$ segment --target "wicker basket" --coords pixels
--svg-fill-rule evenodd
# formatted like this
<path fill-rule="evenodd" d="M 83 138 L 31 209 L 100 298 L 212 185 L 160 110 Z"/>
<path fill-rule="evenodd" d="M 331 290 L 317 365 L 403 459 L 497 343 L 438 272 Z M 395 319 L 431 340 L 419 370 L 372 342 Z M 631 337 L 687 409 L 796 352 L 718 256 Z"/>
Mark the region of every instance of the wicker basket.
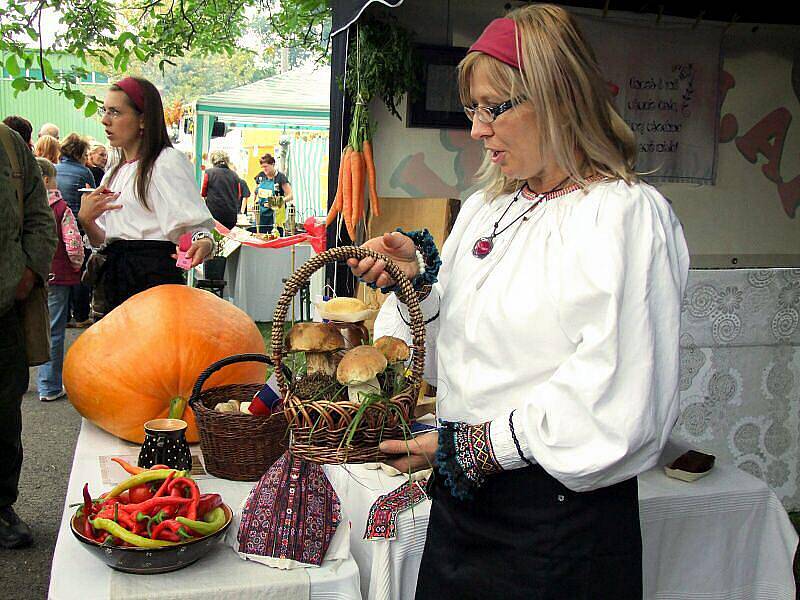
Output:
<path fill-rule="evenodd" d="M 284 340 L 283 325 L 292 298 L 313 273 L 328 263 L 370 257 L 386 261 L 386 270 L 399 286 L 398 296 L 408 305 L 413 339 L 411 367 L 407 388 L 388 401 L 402 413 L 402 418 L 384 403 L 376 403 L 367 408 L 349 444 L 345 447 L 344 442 L 349 427 L 361 404 L 348 400 L 302 400 L 290 393 L 282 369 L 276 368 L 276 376 L 284 402 L 285 413 L 290 432 L 290 450 L 294 456 L 312 462 L 330 464 L 376 462 L 387 458 L 377 448 L 382 439 L 404 439 L 403 419 L 406 423 L 411 420 L 417 399 L 424 366 L 424 323 L 417 297 L 411 284 L 396 265 L 384 256 L 364 248 L 348 246 L 332 248 L 310 259 L 287 280 L 273 316 L 272 343 L 273 360 L 278 367 L 282 365 Z"/>
<path fill-rule="evenodd" d="M 233 384 L 202 390 L 203 385 L 212 374 L 226 366 L 241 362 L 255 361 L 273 365 L 272 360 L 267 356 L 259 354 L 243 354 L 231 356 L 216 362 L 202 372 L 194 386 L 189 403 L 194 413 L 199 433 L 206 471 L 217 477 L 239 481 L 257 481 L 287 449 L 287 423 L 283 412 L 279 411 L 267 417 L 245 414 L 223 413 L 213 410 L 217 403 L 229 400 L 248 401 L 262 388 L 264 384 Z"/>

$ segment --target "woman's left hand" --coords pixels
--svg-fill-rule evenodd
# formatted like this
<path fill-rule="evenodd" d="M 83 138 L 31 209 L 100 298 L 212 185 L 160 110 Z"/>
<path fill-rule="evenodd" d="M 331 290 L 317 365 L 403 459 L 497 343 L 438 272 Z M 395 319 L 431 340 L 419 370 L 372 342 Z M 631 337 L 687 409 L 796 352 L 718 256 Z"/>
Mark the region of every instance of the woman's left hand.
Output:
<path fill-rule="evenodd" d="M 385 440 L 380 445 L 380 451 L 388 455 L 399 455 L 395 458 L 382 461 L 385 463 L 404 473 L 413 472 L 433 467 L 435 456 L 438 446 L 438 431 L 427 433 L 419 435 L 409 440 Z"/>
<path fill-rule="evenodd" d="M 202 263 L 211 253 L 214 247 L 214 243 L 211 238 L 203 237 L 194 242 L 186 252 L 186 257 L 191 259 L 191 269 Z M 172 257 L 177 258 L 177 253 Z"/>

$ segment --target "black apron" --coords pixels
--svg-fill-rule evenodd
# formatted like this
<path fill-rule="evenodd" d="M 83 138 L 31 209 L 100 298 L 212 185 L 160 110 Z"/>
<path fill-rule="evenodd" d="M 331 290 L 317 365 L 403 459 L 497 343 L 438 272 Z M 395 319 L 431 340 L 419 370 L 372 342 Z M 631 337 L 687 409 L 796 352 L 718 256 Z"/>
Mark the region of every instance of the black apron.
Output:
<path fill-rule="evenodd" d="M 119 305 L 132 296 L 147 289 L 164 284 L 185 284 L 183 270 L 176 266 L 176 259 L 171 256 L 176 253 L 176 245 L 168 241 L 144 240 L 118 240 L 108 245 L 101 253 L 106 257 L 98 274 L 98 281 L 105 299 L 106 313 Z"/>
<path fill-rule="evenodd" d="M 462 501 L 453 497 L 440 474 L 434 474 L 428 488 L 432 503 L 426 542 L 417 585 L 416 600 L 463 600 L 496 598 L 506 600 L 638 600 L 642 598 L 642 554 L 636 478 L 601 489 L 580 493 L 569 491 L 539 465 L 491 475 L 471 500 Z"/>

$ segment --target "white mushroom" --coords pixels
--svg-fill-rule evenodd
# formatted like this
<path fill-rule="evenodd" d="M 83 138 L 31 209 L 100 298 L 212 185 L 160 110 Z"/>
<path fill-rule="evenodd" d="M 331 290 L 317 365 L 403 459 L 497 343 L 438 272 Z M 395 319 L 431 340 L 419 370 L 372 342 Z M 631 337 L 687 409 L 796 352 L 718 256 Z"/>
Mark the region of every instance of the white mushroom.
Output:
<path fill-rule="evenodd" d="M 292 327 L 287 336 L 287 350 L 292 352 L 303 351 L 306 356 L 306 371 L 307 375 L 319 373 L 329 377 L 333 377 L 336 367 L 334 352 L 345 347 L 345 342 L 340 332 L 334 327 L 328 324 L 316 323 L 299 323 Z"/>
<path fill-rule="evenodd" d="M 383 336 L 374 341 L 374 347 L 380 351 L 386 357 L 388 365 L 393 365 L 397 363 L 406 361 L 410 356 L 410 350 L 406 342 L 398 338 L 390 336 Z"/>
<path fill-rule="evenodd" d="M 348 387 L 348 396 L 351 401 L 358 403 L 362 401 L 361 394 L 380 394 L 381 390 L 376 376 L 383 372 L 387 366 L 386 358 L 380 351 L 371 346 L 359 346 L 352 349 L 345 354 L 338 366 L 336 373 L 338 382 Z"/>
<path fill-rule="evenodd" d="M 404 388 L 405 384 L 405 362 L 410 358 L 410 351 L 409 347 L 404 340 L 390 336 L 383 336 L 374 341 L 374 347 L 380 351 L 385 357 L 392 372 L 387 373 L 386 380 L 387 393 L 392 397 Z"/>

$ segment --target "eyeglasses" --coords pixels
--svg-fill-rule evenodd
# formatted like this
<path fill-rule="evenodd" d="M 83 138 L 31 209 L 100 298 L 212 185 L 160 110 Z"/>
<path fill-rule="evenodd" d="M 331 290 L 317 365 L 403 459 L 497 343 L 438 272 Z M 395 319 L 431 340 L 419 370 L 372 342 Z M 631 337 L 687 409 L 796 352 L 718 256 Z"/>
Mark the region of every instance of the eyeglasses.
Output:
<path fill-rule="evenodd" d="M 525 100 L 525 97 L 521 96 L 514 99 L 510 99 L 500 104 L 492 106 L 482 106 L 476 105 L 463 107 L 465 114 L 470 121 L 473 121 L 476 116 L 479 121 L 486 124 L 491 124 L 502 114 Z"/>
<path fill-rule="evenodd" d="M 117 118 L 128 113 L 119 111 L 114 108 L 110 108 L 106 109 L 105 107 L 99 107 L 97 113 L 101 119 L 108 115 L 112 120 Z"/>

